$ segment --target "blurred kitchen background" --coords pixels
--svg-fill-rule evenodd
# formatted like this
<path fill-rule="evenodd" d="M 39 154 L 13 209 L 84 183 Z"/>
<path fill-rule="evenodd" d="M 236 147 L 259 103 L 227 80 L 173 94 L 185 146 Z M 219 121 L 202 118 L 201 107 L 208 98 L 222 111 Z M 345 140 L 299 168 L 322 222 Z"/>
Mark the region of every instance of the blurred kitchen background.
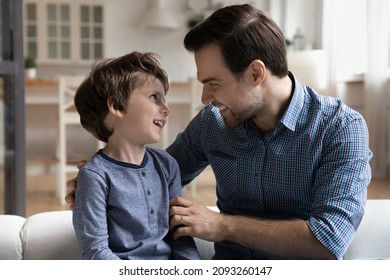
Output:
<path fill-rule="evenodd" d="M 206 17 L 216 9 L 225 5 L 249 3 L 271 16 L 284 32 L 288 49 L 289 68 L 301 82 L 311 85 L 322 94 L 338 97 L 350 106 L 363 114 L 369 126 L 371 147 L 374 153 L 372 165 L 374 179 L 381 191 L 370 197 L 390 198 L 389 169 L 390 122 L 389 118 L 390 44 L 390 1 L 346 0 L 256 0 L 248 1 L 212 0 L 45 0 L 0 0 L 1 5 L 0 18 L 0 48 L 2 55 L 0 62 L 0 127 L 4 133 L 0 133 L 0 213 L 14 213 L 28 216 L 40 211 L 68 209 L 64 203 L 65 181 L 75 176 L 75 163 L 92 155 L 100 145 L 93 137 L 76 123 L 69 121 L 68 114 L 73 112 L 63 104 L 71 102 L 71 92 L 67 95 L 66 76 L 84 77 L 96 59 L 115 57 L 134 51 L 148 51 L 158 53 L 162 67 L 169 73 L 171 85 L 167 98 L 171 111 L 166 129 L 159 147 L 165 148 L 184 127 L 200 107 L 201 86 L 196 82 L 196 69 L 193 57 L 183 46 L 183 39 L 189 28 Z M 185 195 L 207 205 L 215 204 L 215 181 L 211 169 L 206 169 L 197 181 L 184 189 Z M 27 67 L 35 69 L 31 75 Z"/>

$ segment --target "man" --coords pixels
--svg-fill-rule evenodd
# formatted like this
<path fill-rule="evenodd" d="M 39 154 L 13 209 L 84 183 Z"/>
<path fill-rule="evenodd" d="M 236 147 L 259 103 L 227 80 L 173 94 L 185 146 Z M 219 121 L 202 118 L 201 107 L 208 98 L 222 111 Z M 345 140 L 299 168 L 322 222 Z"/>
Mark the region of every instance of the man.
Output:
<path fill-rule="evenodd" d="M 171 230 L 175 229 L 174 238 L 189 235 L 215 242 L 215 259 L 341 259 L 353 238 L 363 216 L 367 193 L 367 187 L 371 178 L 369 162 L 372 154 L 368 147 L 368 131 L 363 117 L 335 98 L 320 96 L 310 87 L 301 85 L 288 69 L 284 36 L 275 23 L 261 12 L 247 4 L 230 6 L 220 9 L 189 31 L 184 40 L 185 48 L 194 53 L 198 80 L 203 83 L 202 103 L 207 104 L 167 150 L 179 163 L 183 186 L 195 178 L 209 163 L 216 177 L 217 205 L 221 213 L 215 213 L 203 206 L 183 198 L 176 198 L 171 201 Z M 67 201 L 71 205 L 74 198 L 68 194 Z M 75 187 L 69 181 L 70 191 Z"/>

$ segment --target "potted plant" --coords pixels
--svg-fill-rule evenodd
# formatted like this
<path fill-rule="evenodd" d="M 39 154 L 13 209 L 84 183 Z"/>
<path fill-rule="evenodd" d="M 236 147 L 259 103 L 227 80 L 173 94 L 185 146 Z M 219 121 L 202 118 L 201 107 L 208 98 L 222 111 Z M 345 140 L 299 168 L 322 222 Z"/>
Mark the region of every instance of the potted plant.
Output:
<path fill-rule="evenodd" d="M 27 78 L 31 79 L 35 79 L 37 75 L 36 62 L 34 58 L 30 57 L 26 57 L 25 60 L 25 74 Z"/>

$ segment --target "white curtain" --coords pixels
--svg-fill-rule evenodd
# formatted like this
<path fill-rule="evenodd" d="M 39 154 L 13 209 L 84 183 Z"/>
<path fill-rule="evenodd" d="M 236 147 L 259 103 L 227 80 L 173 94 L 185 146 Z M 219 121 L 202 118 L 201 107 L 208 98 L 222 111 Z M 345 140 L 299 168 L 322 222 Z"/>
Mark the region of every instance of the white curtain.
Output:
<path fill-rule="evenodd" d="M 329 90 L 329 95 L 337 96 L 337 83 L 349 80 L 359 74 L 363 73 L 366 69 L 366 32 L 367 28 L 366 19 L 366 0 L 323 0 L 323 47 L 326 51 L 328 55 L 328 82 L 327 86 Z"/>
<path fill-rule="evenodd" d="M 390 139 L 390 112 L 388 104 L 390 104 L 389 82 L 390 48 L 390 0 L 323 0 L 323 43 L 329 59 L 328 64 L 328 84 L 329 94 L 340 98 L 339 85 L 347 79 L 364 72 L 364 102 L 363 106 L 364 114 L 369 129 L 370 141 L 370 147 L 374 154 L 371 163 L 373 178 L 385 178 L 390 176 L 387 171 L 390 160 L 390 151 L 389 147 Z"/>
<path fill-rule="evenodd" d="M 390 59 L 389 55 L 390 51 L 390 1 L 386 0 L 367 0 L 367 71 L 365 77 L 365 103 L 367 115 L 367 120 L 370 136 L 370 147 L 374 154 L 371 164 L 374 177 L 381 178 L 388 177 L 387 169 L 389 162 L 389 132 L 390 116 L 388 106 L 390 94 L 389 89 L 389 81 L 390 77 L 389 72 Z"/>
<path fill-rule="evenodd" d="M 327 54 L 328 58 L 327 91 L 327 95 L 333 96 L 337 96 L 338 65 L 339 59 L 340 57 L 339 46 L 341 34 L 342 34 L 340 26 L 343 24 L 340 22 L 342 10 L 337 5 L 341 2 L 334 0 L 325 0 L 323 3 L 323 47 Z"/>

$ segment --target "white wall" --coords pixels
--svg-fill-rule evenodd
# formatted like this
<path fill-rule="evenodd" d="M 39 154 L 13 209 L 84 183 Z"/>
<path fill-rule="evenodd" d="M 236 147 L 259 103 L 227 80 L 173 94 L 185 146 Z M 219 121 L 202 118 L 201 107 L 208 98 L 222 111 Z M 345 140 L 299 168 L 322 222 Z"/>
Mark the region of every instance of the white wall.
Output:
<path fill-rule="evenodd" d="M 178 29 L 172 30 L 156 29 L 152 29 L 145 27 L 140 24 L 147 11 L 150 6 L 149 1 L 127 0 L 106 1 L 105 18 L 106 18 L 105 35 L 106 55 L 115 57 L 136 50 L 157 52 L 161 57 L 161 63 L 163 67 L 168 73 L 172 81 L 186 81 L 188 77 L 196 75 L 196 69 L 192 53 L 187 52 L 183 45 L 183 40 L 188 30 L 186 23 L 193 13 L 188 6 L 187 1 L 181 0 L 166 0 L 165 3 L 171 14 L 180 25 Z M 227 5 L 245 3 L 250 3 L 258 8 L 268 12 L 270 0 L 240 1 L 218 0 L 220 1 L 210 1 L 211 7 L 215 7 L 220 3 Z"/>
<path fill-rule="evenodd" d="M 285 0 L 285 11 L 284 26 L 281 26 L 286 38 L 291 40 L 299 27 L 301 33 L 305 36 L 307 44 L 314 49 L 322 49 L 322 5 L 323 0 Z"/>
<path fill-rule="evenodd" d="M 187 53 L 183 46 L 183 39 L 187 31 L 186 22 L 192 13 L 187 4 L 187 1 L 179 0 L 166 0 L 166 5 L 172 15 L 181 25 L 179 29 L 173 30 L 162 30 L 150 29 L 140 26 L 141 19 L 146 13 L 149 6 L 149 1 L 125 0 L 115 0 L 106 2 L 106 17 L 107 21 L 106 30 L 106 43 L 107 56 L 117 56 L 133 50 L 150 51 L 158 53 L 162 58 L 162 66 L 166 69 L 172 80 L 179 81 L 185 81 L 188 77 L 196 74 L 195 65 L 193 59 L 192 54 Z M 286 37 L 291 39 L 299 27 L 306 37 L 308 44 L 315 48 L 322 48 L 322 0 L 272 0 L 242 1 L 220 0 L 218 1 L 211 1 L 211 6 L 214 7 L 221 3 L 227 5 L 245 3 L 249 3 L 275 17 L 274 19 L 285 33 Z M 283 13 L 282 8 L 285 8 L 284 14 L 285 19 L 277 18 L 277 15 Z"/>
<path fill-rule="evenodd" d="M 167 71 L 171 81 L 187 81 L 188 77 L 196 75 L 196 69 L 192 53 L 187 52 L 183 45 L 183 40 L 188 30 L 186 23 L 194 12 L 189 8 L 186 0 L 165 0 L 166 6 L 174 19 L 179 23 L 180 28 L 172 30 L 147 28 L 141 24 L 150 6 L 151 1 L 127 0 L 105 0 L 105 5 L 105 57 L 117 57 L 133 51 L 150 51 L 159 54 L 162 67 Z M 249 3 L 269 14 L 285 32 L 286 38 L 291 39 L 297 28 L 300 28 L 310 44 L 317 48 L 321 47 L 322 30 L 322 21 L 320 16 L 322 8 L 322 0 L 253 0 L 249 1 L 239 0 L 210 0 L 211 10 L 220 5 L 225 5 Z M 39 78 L 50 80 L 55 79 L 60 74 L 86 74 L 91 66 L 50 66 L 40 65 L 38 69 Z M 299 15 L 304 11 L 304 16 Z M 95 0 L 100 2 L 103 0 Z"/>
<path fill-rule="evenodd" d="M 173 30 L 157 29 L 152 29 L 145 27 L 140 24 L 149 7 L 149 1 L 125 0 L 106 1 L 105 12 L 106 25 L 105 28 L 105 36 L 106 56 L 110 57 L 114 57 L 134 51 L 149 51 L 154 52 L 160 55 L 160 61 L 163 67 L 168 73 L 171 80 L 180 81 L 186 81 L 189 75 L 195 75 L 196 71 L 194 62 L 191 54 L 187 52 L 183 46 L 183 39 L 187 31 L 186 21 L 190 11 L 186 7 L 186 1 L 178 0 L 174 0 L 166 1 L 166 5 L 172 15 L 181 26 L 177 29 Z"/>

